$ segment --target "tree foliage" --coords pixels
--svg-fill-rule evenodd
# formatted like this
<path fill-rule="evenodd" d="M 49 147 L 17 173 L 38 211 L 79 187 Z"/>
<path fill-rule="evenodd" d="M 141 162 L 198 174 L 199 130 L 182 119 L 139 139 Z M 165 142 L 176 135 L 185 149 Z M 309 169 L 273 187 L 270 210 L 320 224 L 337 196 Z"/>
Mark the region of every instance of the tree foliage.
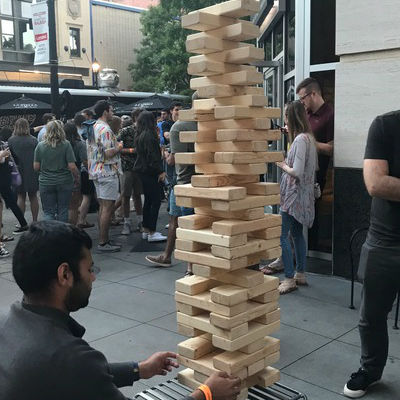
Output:
<path fill-rule="evenodd" d="M 141 19 L 143 38 L 140 49 L 136 50 L 137 56 L 136 62 L 128 67 L 133 81 L 132 89 L 137 91 L 158 92 L 168 92 L 178 94 L 187 94 L 191 93 L 189 86 L 190 77 L 187 73 L 187 66 L 190 55 L 186 52 L 185 43 L 187 35 L 193 32 L 181 28 L 181 16 L 191 11 L 221 2 L 223 0 L 161 0 L 159 5 L 151 8 L 142 14 Z"/>

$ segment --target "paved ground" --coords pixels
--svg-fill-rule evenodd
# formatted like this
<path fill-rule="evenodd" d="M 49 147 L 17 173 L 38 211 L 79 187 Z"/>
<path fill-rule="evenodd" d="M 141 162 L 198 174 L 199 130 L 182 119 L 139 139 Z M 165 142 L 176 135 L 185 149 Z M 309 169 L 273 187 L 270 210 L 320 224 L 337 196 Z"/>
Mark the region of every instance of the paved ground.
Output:
<path fill-rule="evenodd" d="M 138 233 L 126 238 L 118 236 L 120 228 L 113 228 L 113 236 L 123 244 L 123 252 L 106 255 L 93 253 L 96 266 L 100 268 L 88 308 L 75 312 L 74 317 L 88 329 L 84 337 L 94 347 L 104 352 L 110 361 L 120 361 L 144 358 L 152 352 L 163 349 L 175 350 L 177 344 L 185 338 L 176 332 L 174 293 L 174 281 L 184 275 L 185 265 L 176 261 L 171 268 L 163 269 L 148 265 L 144 258 L 147 252 L 131 252 L 131 248 L 137 248 L 140 240 Z M 332 400 L 343 399 L 341 391 L 350 373 L 358 368 L 360 349 L 357 327 L 358 311 L 348 309 L 350 286 L 349 282 L 336 277 L 312 273 L 309 277 L 310 286 L 280 298 L 282 320 L 281 331 L 275 336 L 281 339 L 281 359 L 276 366 L 282 370 L 281 382 L 307 395 L 310 400 Z M 400 331 L 392 330 L 393 320 L 389 320 L 390 356 L 382 382 L 371 390 L 368 399 L 381 400 L 398 399 L 400 391 Z M 11 303 L 21 298 L 21 294 L 11 275 L 11 259 L 0 259 L 0 312 L 5 312 Z M 130 396 L 164 380 L 162 376 L 135 384 L 133 388 L 124 388 L 124 393 Z M 14 218 L 5 212 L 5 233 L 9 233 L 14 223 Z M 361 287 L 356 285 L 356 306 L 358 310 Z M 164 210 L 160 219 L 160 229 L 167 222 Z M 97 238 L 96 229 L 91 229 L 90 234 L 96 243 Z M 313 271 L 318 270 L 318 261 L 313 260 Z M 9 245 L 10 251 L 15 246 Z M 327 269 L 321 266 L 321 271 Z"/>

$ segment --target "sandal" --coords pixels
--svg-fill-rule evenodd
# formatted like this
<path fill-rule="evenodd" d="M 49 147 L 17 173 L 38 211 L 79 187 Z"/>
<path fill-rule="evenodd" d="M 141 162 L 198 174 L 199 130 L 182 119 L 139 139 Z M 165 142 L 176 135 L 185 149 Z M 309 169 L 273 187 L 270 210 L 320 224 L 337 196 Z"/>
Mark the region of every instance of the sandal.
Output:
<path fill-rule="evenodd" d="M 260 268 L 260 271 L 264 273 L 266 275 L 272 275 L 280 272 L 282 271 L 268 266 L 263 266 L 265 267 Z"/>
<path fill-rule="evenodd" d="M 9 242 L 14 240 L 14 237 L 5 235 L 2 235 L 0 238 L 0 242 Z"/>
<path fill-rule="evenodd" d="M 285 278 L 280 284 L 278 288 L 280 294 L 283 295 L 291 292 L 298 289 L 297 288 L 296 281 L 295 282 L 294 278 Z"/>

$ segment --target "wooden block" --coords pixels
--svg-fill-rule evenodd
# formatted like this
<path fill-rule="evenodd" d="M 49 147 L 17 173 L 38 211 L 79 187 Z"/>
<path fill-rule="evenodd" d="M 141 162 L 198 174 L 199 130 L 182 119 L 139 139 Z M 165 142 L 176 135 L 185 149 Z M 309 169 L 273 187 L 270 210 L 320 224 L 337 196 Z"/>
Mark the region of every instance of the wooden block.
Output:
<path fill-rule="evenodd" d="M 244 184 L 247 190 L 247 194 L 252 195 L 271 195 L 280 194 L 280 184 L 278 183 L 266 182 L 260 182 L 256 183 Z"/>
<path fill-rule="evenodd" d="M 273 227 L 263 230 L 250 232 L 249 235 L 252 237 L 263 239 L 267 239 L 279 238 L 281 235 L 281 230 L 282 232 L 281 226 L 275 226 L 277 227 Z"/>
<path fill-rule="evenodd" d="M 240 47 L 240 43 L 234 41 L 224 40 L 211 35 L 206 32 L 201 32 L 187 36 L 186 43 L 186 48 L 187 52 L 198 54 L 205 54 L 227 50 L 234 49 Z"/>
<path fill-rule="evenodd" d="M 192 276 L 186 276 L 180 279 L 176 280 L 175 287 L 176 291 L 188 294 L 193 295 L 204 292 L 205 291 L 212 287 L 213 282 L 209 279 L 194 275 Z"/>
<path fill-rule="evenodd" d="M 214 76 L 194 78 L 190 79 L 190 89 L 196 90 L 214 84 L 236 85 L 241 86 L 245 86 L 252 85 L 261 84 L 263 80 L 263 74 L 258 72 L 255 70 L 243 70 L 245 71 L 240 71 L 223 74 Z M 247 118 L 256 118 L 257 116 L 252 114 Z M 268 117 L 268 115 L 263 115 L 259 117 Z M 222 118 L 215 118 L 218 119 L 224 119 Z M 231 43 L 236 43 L 234 42 L 228 42 Z"/>
<path fill-rule="evenodd" d="M 191 305 L 198 308 L 218 314 L 230 317 L 239 314 L 243 313 L 247 308 L 247 304 L 243 303 L 230 307 L 225 306 L 214 303 L 211 300 L 211 295 L 208 291 L 194 296 L 192 296 L 177 292 L 175 292 L 175 301 L 186 304 Z"/>
<path fill-rule="evenodd" d="M 206 207 L 210 206 L 210 200 L 206 199 L 198 198 L 180 197 L 176 196 L 176 205 L 180 206 L 181 207 L 191 208 L 200 207 Z M 204 164 L 207 165 L 209 164 Z"/>
<path fill-rule="evenodd" d="M 264 255 L 264 259 L 271 260 L 269 259 L 274 259 L 282 256 L 282 251 L 281 247 L 276 247 L 271 249 L 266 250 Z"/>
<path fill-rule="evenodd" d="M 264 315 L 254 320 L 256 321 L 256 322 L 267 326 L 271 326 L 272 324 L 276 324 L 276 330 L 279 330 L 278 324 L 280 320 L 280 310 L 278 307 L 278 309 Z M 269 334 L 273 332 L 271 330 L 271 332 Z"/>
<path fill-rule="evenodd" d="M 262 163 L 265 162 L 265 152 L 250 152 L 243 151 L 239 152 L 216 152 L 214 155 L 214 162 L 217 163 L 246 164 Z M 250 143 L 252 142 L 247 142 Z"/>
<path fill-rule="evenodd" d="M 247 302 L 247 309 L 245 312 L 232 317 L 228 317 L 224 316 L 214 313 L 210 313 L 210 321 L 213 325 L 223 329 L 230 329 L 234 327 L 250 321 L 262 316 L 266 314 L 271 307 L 270 304 L 259 304 L 251 302 Z"/>
<path fill-rule="evenodd" d="M 277 325 L 263 325 L 253 321 L 249 323 L 249 331 L 247 334 L 240 337 L 234 340 L 230 340 L 214 335 L 212 337 L 212 342 L 215 347 L 225 350 L 230 351 L 234 351 L 246 346 L 255 341 L 262 338 L 267 335 L 273 332 L 277 329 Z"/>
<path fill-rule="evenodd" d="M 204 332 L 198 329 L 194 328 L 193 327 L 177 323 L 178 333 L 184 336 L 190 337 L 194 337 L 202 335 Z"/>
<path fill-rule="evenodd" d="M 191 359 L 198 359 L 207 354 L 215 351 L 215 349 L 210 341 L 200 336 L 198 337 L 192 338 L 178 344 L 178 353 L 184 357 Z"/>
<path fill-rule="evenodd" d="M 225 270 L 231 271 L 247 267 L 247 257 L 243 257 L 232 260 L 228 260 L 216 257 L 211 254 L 211 252 L 205 251 L 201 251 L 194 253 L 181 251 L 176 249 L 174 254 L 175 258 L 186 262 L 207 265 Z"/>
<path fill-rule="evenodd" d="M 206 215 L 200 215 L 192 214 L 194 215 L 183 216 L 178 218 L 178 224 L 180 228 L 185 229 L 191 229 L 196 230 L 210 227 L 217 219 L 214 217 Z M 177 184 L 175 188 L 178 186 Z"/>
<path fill-rule="evenodd" d="M 208 379 L 209 375 L 207 374 L 203 374 L 197 371 L 194 371 L 194 379 L 199 382 L 203 383 Z"/>
<path fill-rule="evenodd" d="M 231 285 L 222 285 L 214 288 L 210 290 L 211 296 L 211 300 L 216 303 L 225 305 L 230 306 L 238 304 L 244 302 L 246 302 L 248 298 L 247 289 L 241 288 L 237 286 Z"/>
<path fill-rule="evenodd" d="M 200 10 L 190 12 L 190 13 L 182 16 L 181 23 L 183 28 L 192 30 L 201 31 L 206 31 L 218 28 L 224 26 L 233 24 L 236 20 L 233 18 L 225 17 L 204 12 Z"/>
<path fill-rule="evenodd" d="M 269 163 L 271 163 L 280 162 L 284 160 L 284 155 L 282 151 L 270 151 L 272 152 L 267 152 L 263 153 L 264 157 L 264 162 Z"/>
<path fill-rule="evenodd" d="M 210 249 L 210 245 L 203 243 L 181 239 L 176 239 L 175 244 L 175 248 L 179 250 L 195 252 L 203 250 L 208 250 Z"/>
<path fill-rule="evenodd" d="M 234 340 L 244 335 L 248 332 L 248 324 L 244 323 L 229 330 L 222 329 L 214 326 L 209 322 L 209 314 L 203 314 L 195 316 L 191 316 L 177 312 L 177 322 L 184 325 L 191 326 L 195 328 L 230 340 Z"/>
<path fill-rule="evenodd" d="M 187 71 L 189 75 L 202 76 L 211 76 L 216 75 L 247 70 L 252 70 L 252 67 L 247 65 L 230 64 L 217 61 L 210 59 L 203 59 L 201 60 L 195 60 L 189 61 Z M 193 108 L 196 110 L 210 110 L 213 108 L 204 108 L 203 104 L 200 108 L 198 102 L 197 105 L 193 102 Z"/>
<path fill-rule="evenodd" d="M 270 354 L 280 350 L 280 340 L 269 336 L 260 339 L 240 349 L 239 348 L 239 352 L 244 353 L 248 355 L 250 354 L 250 355 L 261 350 L 262 349 L 268 349 L 271 351 L 267 354 Z"/>
<path fill-rule="evenodd" d="M 198 89 L 199 97 L 204 99 L 209 98 L 219 98 L 236 96 L 243 95 L 249 95 L 253 94 L 258 95 L 264 95 L 263 88 L 256 87 L 252 86 L 236 86 L 217 84 L 211 84 L 211 85 L 204 87 Z M 223 54 L 221 53 L 215 53 L 205 56 L 195 56 L 198 57 L 205 57 L 210 58 L 215 54 Z M 242 50 L 243 48 L 232 50 L 233 51 Z M 217 59 L 217 61 L 221 61 L 221 59 Z"/>
<path fill-rule="evenodd" d="M 279 284 L 279 279 L 278 277 L 268 276 L 264 276 L 264 282 L 261 284 L 254 287 L 248 289 L 248 298 L 251 299 L 255 297 L 260 296 L 265 293 L 269 292 L 278 288 Z"/>
<path fill-rule="evenodd" d="M 228 248 L 215 245 L 211 246 L 211 253 L 217 257 L 232 259 L 240 257 L 245 256 L 258 252 L 269 249 L 269 248 L 279 246 L 280 239 L 272 239 L 270 240 L 250 240 L 244 245 L 233 248 Z"/>
<path fill-rule="evenodd" d="M 178 372 L 177 377 L 178 382 L 183 385 L 189 387 L 194 390 L 202 383 L 197 381 L 196 381 L 194 377 L 194 371 L 188 368 Z"/>
<path fill-rule="evenodd" d="M 195 151 L 198 152 L 265 152 L 269 144 L 265 141 L 252 141 L 238 142 L 227 141 L 223 142 L 203 143 L 195 143 Z"/>
<path fill-rule="evenodd" d="M 278 362 L 280 358 L 280 352 L 278 351 L 269 355 L 264 359 L 265 363 L 265 367 L 269 366 Z M 248 369 L 248 373 L 250 372 Z"/>
<path fill-rule="evenodd" d="M 271 137 L 275 138 L 275 135 L 271 135 L 271 131 L 264 131 L 248 129 L 218 129 L 216 132 L 216 140 L 219 141 L 267 141 L 272 140 Z M 278 140 L 277 138 L 273 140 Z"/>
<path fill-rule="evenodd" d="M 217 211 L 210 208 L 200 207 L 195 209 L 196 214 L 215 216 L 213 217 L 224 219 L 235 219 L 244 220 L 248 221 L 262 218 L 264 215 L 264 207 L 260 207 L 237 211 Z"/>
<path fill-rule="evenodd" d="M 253 107 L 249 107 L 238 105 L 230 105 L 226 106 L 215 106 L 215 119 L 235 119 L 258 118 L 281 118 L 281 112 L 280 108 Z M 208 79 L 206 78 L 196 78 L 199 79 Z"/>
<path fill-rule="evenodd" d="M 174 185 L 174 193 L 176 196 L 201 198 L 212 199 L 231 200 L 242 199 L 246 197 L 246 189 L 242 187 L 229 186 L 213 188 L 204 188 L 194 187 L 190 184 L 186 184 L 182 185 Z"/>
<path fill-rule="evenodd" d="M 179 116 L 180 121 L 201 121 L 205 122 L 209 121 L 213 121 L 215 120 L 214 113 L 210 111 L 204 110 L 184 109 L 186 110 L 181 110 Z"/>
<path fill-rule="evenodd" d="M 219 174 L 224 173 L 231 174 L 242 175 L 263 174 L 267 172 L 267 168 L 265 163 L 259 164 L 242 164 L 238 165 L 226 164 L 199 164 L 195 166 L 195 173 L 214 174 L 212 173 Z M 276 204 L 280 203 L 278 201 Z"/>
<path fill-rule="evenodd" d="M 192 175 L 191 182 L 192 186 L 197 187 L 209 188 L 213 187 L 232 186 L 241 186 L 248 183 L 255 183 L 259 181 L 259 176 L 255 175 L 247 176 L 243 176 L 225 175 L 219 174 L 221 175 Z"/>
<path fill-rule="evenodd" d="M 262 373 L 261 373 L 257 376 L 258 384 L 263 387 L 267 387 L 270 386 L 280 380 L 280 371 L 276 369 L 271 367 L 268 367 L 264 369 Z"/>
<path fill-rule="evenodd" d="M 193 108 L 196 110 L 214 110 L 215 107 L 219 106 L 238 105 L 259 107 L 263 107 L 267 105 L 268 100 L 266 96 L 262 95 L 241 95 L 243 96 L 238 96 L 219 98 L 193 100 Z"/>
<path fill-rule="evenodd" d="M 253 301 L 261 303 L 268 303 L 275 302 L 279 300 L 279 291 L 277 290 L 274 290 L 267 292 L 259 296 L 253 297 L 252 300 Z"/>
<path fill-rule="evenodd" d="M 205 56 L 210 59 L 227 63 L 238 64 L 250 64 L 255 62 L 264 60 L 264 55 L 262 49 L 258 48 L 251 44 L 246 44 L 244 47 L 244 43 L 241 43 L 241 47 L 229 50 L 211 53 Z M 210 97 L 223 97 L 225 96 L 211 95 Z"/>
<path fill-rule="evenodd" d="M 223 120 L 207 121 L 203 121 L 198 123 L 198 131 L 206 130 L 229 129 L 244 129 L 265 130 L 269 129 L 271 125 L 269 118 L 253 118 L 249 119 L 237 120 L 233 119 Z"/>
<path fill-rule="evenodd" d="M 264 214 L 263 218 L 251 221 L 239 221 L 234 219 L 226 220 L 220 220 L 212 222 L 212 229 L 213 233 L 217 234 L 226 235 L 237 235 L 237 234 L 250 232 L 268 228 L 275 225 L 277 220 L 273 214 Z M 255 198 L 270 197 L 268 196 L 254 196 Z M 248 196 L 247 198 L 252 196 Z"/>
<path fill-rule="evenodd" d="M 204 8 L 198 11 L 205 12 L 211 14 L 229 17 L 237 17 L 237 18 L 256 14 L 259 10 L 260 6 L 259 2 L 256 0 L 230 0 L 225 2 Z"/>
<path fill-rule="evenodd" d="M 200 131 L 202 132 L 194 131 L 183 131 L 179 133 L 180 141 L 184 143 L 207 142 L 212 142 L 216 140 L 216 132 L 215 130 L 211 130 L 209 131 Z"/>
<path fill-rule="evenodd" d="M 198 152 L 194 153 L 190 152 L 192 153 L 176 153 L 175 156 L 175 160 L 176 164 L 203 164 L 211 162 L 215 161 L 214 160 L 213 154 L 209 152 Z"/>
<path fill-rule="evenodd" d="M 232 211 L 243 210 L 252 207 L 259 207 L 269 205 L 275 205 L 280 203 L 280 195 L 273 195 L 269 196 L 248 196 L 242 200 L 238 200 L 227 202 L 228 201 L 212 200 L 211 205 L 214 210 L 223 211 Z M 224 165 L 223 163 L 218 165 Z"/>
<path fill-rule="evenodd" d="M 263 251 L 261 252 L 252 254 L 247 256 L 247 266 L 254 266 L 259 264 L 261 260 L 265 258 L 265 252 L 267 251 Z"/>
<path fill-rule="evenodd" d="M 215 29 L 208 31 L 207 33 L 217 38 L 234 41 L 245 41 L 257 38 L 260 34 L 260 28 L 251 21 L 241 20 L 237 20 L 234 24 L 225 26 Z"/>
<path fill-rule="evenodd" d="M 211 229 L 205 229 L 193 230 L 178 228 L 176 232 L 176 235 L 178 239 L 192 240 L 197 242 L 210 244 L 214 243 L 224 247 L 234 247 L 244 245 L 247 241 L 247 235 L 245 234 L 227 236 L 214 234 Z"/>
<path fill-rule="evenodd" d="M 265 359 L 261 359 L 248 366 L 247 371 L 248 376 L 250 376 L 255 374 L 258 372 L 262 371 L 265 367 Z"/>
<path fill-rule="evenodd" d="M 191 316 L 199 315 L 205 312 L 204 311 L 204 310 L 182 303 L 177 302 L 176 305 L 177 311 Z"/>

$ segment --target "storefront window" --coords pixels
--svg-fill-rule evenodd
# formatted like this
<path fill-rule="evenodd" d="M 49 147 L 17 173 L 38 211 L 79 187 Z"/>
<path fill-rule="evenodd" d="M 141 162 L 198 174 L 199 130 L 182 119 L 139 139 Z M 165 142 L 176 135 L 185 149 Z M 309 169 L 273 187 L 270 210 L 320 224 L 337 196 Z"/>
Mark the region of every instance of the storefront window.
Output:
<path fill-rule="evenodd" d="M 19 30 L 20 48 L 21 50 L 29 52 L 33 52 L 35 48 L 35 44 L 33 31 L 29 27 L 29 23 L 25 21 L 20 21 L 19 24 Z"/>
<path fill-rule="evenodd" d="M 21 17 L 24 18 L 32 18 L 31 5 L 31 3 L 29 2 L 21 1 Z"/>
<path fill-rule="evenodd" d="M 0 13 L 4 15 L 13 15 L 12 8 L 12 0 L 0 0 Z"/>
<path fill-rule="evenodd" d="M 2 20 L 1 22 L 2 44 L 2 48 L 5 49 L 10 49 L 15 50 L 15 41 L 14 28 L 14 24 L 12 20 Z"/>
<path fill-rule="evenodd" d="M 285 20 L 286 38 L 285 37 L 286 42 L 286 46 L 285 53 L 286 57 L 285 72 L 287 73 L 291 71 L 295 68 L 295 0 L 288 0 L 287 5 L 287 11 Z"/>
<path fill-rule="evenodd" d="M 295 92 L 295 81 L 294 77 L 291 78 L 285 81 L 285 87 L 284 100 L 285 104 L 289 102 L 291 102 L 295 100 L 296 93 Z"/>
<path fill-rule="evenodd" d="M 273 31 L 273 36 L 274 34 L 273 41 L 273 56 L 274 58 L 278 56 L 283 50 L 283 19 L 281 19 L 276 25 Z"/>
<path fill-rule="evenodd" d="M 264 44 L 264 50 L 265 60 L 268 61 L 272 60 L 272 34 L 269 34 L 267 38 L 265 39 Z"/>
<path fill-rule="evenodd" d="M 70 38 L 70 53 L 71 57 L 80 57 L 81 55 L 80 40 L 80 29 L 78 28 L 69 28 Z"/>

